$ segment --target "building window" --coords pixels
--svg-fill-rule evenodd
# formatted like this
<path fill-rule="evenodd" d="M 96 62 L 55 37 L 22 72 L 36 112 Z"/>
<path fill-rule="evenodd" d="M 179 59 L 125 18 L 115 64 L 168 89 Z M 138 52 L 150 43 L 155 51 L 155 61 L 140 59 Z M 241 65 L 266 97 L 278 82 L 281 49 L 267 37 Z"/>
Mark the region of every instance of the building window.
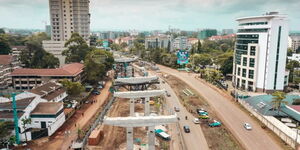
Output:
<path fill-rule="evenodd" d="M 34 121 L 35 124 L 38 124 L 40 122 L 38 121 Z"/>
<path fill-rule="evenodd" d="M 251 46 L 250 49 L 250 54 L 251 56 L 255 56 L 256 52 L 256 47 L 255 46 Z"/>
<path fill-rule="evenodd" d="M 255 65 L 255 59 L 254 58 L 250 58 L 249 61 L 249 65 L 250 67 L 254 67 Z"/>
<path fill-rule="evenodd" d="M 249 70 L 249 73 L 248 78 L 253 79 L 254 77 L 254 70 Z"/>
<path fill-rule="evenodd" d="M 242 77 L 246 77 L 246 69 L 242 69 Z"/>
<path fill-rule="evenodd" d="M 241 88 L 244 89 L 245 89 L 245 85 L 246 81 L 244 80 L 242 80 L 242 84 Z"/>
<path fill-rule="evenodd" d="M 253 82 L 252 81 L 248 81 L 248 91 L 253 91 Z"/>
<path fill-rule="evenodd" d="M 247 66 L 247 58 L 245 56 L 243 59 L 243 66 Z"/>

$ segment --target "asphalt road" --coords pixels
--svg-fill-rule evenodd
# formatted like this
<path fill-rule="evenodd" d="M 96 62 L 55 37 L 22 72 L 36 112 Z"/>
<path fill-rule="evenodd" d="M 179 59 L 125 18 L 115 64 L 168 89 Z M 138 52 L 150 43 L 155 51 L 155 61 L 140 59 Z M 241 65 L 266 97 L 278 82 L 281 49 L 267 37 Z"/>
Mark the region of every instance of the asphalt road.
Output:
<path fill-rule="evenodd" d="M 270 136 L 266 133 L 256 121 L 243 111 L 236 105 L 230 100 L 223 96 L 219 93 L 207 85 L 206 85 L 195 78 L 194 74 L 189 74 L 184 72 L 180 72 L 174 69 L 173 69 L 159 65 L 161 71 L 175 76 L 187 83 L 190 86 L 199 92 L 207 101 L 216 112 L 222 121 L 239 141 L 245 149 L 252 150 L 278 150 L 282 149 L 280 145 Z M 199 133 L 195 135 L 190 134 L 185 136 L 186 141 L 191 141 L 186 145 L 200 145 L 200 141 L 194 139 L 201 139 L 201 137 L 193 137 L 196 136 L 204 136 L 201 134 L 201 130 L 196 131 L 198 129 L 193 127 L 190 120 L 189 122 L 182 122 L 181 125 L 186 123 L 190 125 L 192 133 L 195 129 L 195 131 Z M 184 112 L 184 109 L 178 104 L 173 92 L 169 92 L 174 100 L 174 105 L 179 105 L 179 106 L 183 112 L 179 113 L 179 116 L 182 117 L 187 114 L 189 114 L 188 112 Z M 253 130 L 249 131 L 245 130 L 243 126 L 244 122 L 251 123 Z M 191 146 L 192 147 L 188 147 L 188 150 L 198 150 L 199 148 Z M 171 89 L 165 88 L 169 91 Z"/>
<path fill-rule="evenodd" d="M 193 122 L 194 116 L 192 116 L 192 114 L 188 112 L 180 102 L 174 91 L 172 89 L 167 83 L 167 82 L 163 84 L 161 81 L 161 89 L 166 89 L 171 96 L 170 97 L 166 97 L 167 100 L 166 103 L 169 108 L 169 109 L 174 110 L 174 107 L 179 107 L 180 109 L 180 111 L 175 113 L 180 117 L 179 124 L 179 128 L 180 126 L 179 132 L 181 132 L 184 141 L 181 143 L 185 143 L 182 145 L 184 146 L 183 149 L 192 150 L 209 150 L 206 139 L 205 138 L 200 125 L 198 124 L 194 124 Z M 183 126 L 184 126 L 187 125 L 190 127 L 190 133 L 185 133 L 183 130 Z M 188 118 L 186 121 L 185 116 L 189 117 Z"/>

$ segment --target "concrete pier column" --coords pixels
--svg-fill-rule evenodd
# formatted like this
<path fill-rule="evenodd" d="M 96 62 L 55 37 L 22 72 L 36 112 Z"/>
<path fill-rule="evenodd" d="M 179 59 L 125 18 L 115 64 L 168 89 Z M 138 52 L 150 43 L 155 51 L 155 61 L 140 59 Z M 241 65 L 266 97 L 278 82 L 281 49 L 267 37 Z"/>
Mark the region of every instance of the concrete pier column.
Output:
<path fill-rule="evenodd" d="M 134 115 L 135 111 L 134 113 L 135 107 L 135 100 L 136 99 L 132 98 L 130 100 L 130 116 L 134 116 Z"/>
<path fill-rule="evenodd" d="M 150 99 L 151 98 L 147 97 L 145 99 L 145 110 L 144 114 L 145 116 L 149 116 L 150 114 L 150 102 L 149 104 Z"/>
<path fill-rule="evenodd" d="M 149 150 L 155 150 L 155 130 L 154 126 L 149 126 L 148 129 L 148 138 Z"/>
<path fill-rule="evenodd" d="M 127 127 L 126 129 L 127 135 L 127 139 L 126 137 L 127 143 L 127 150 L 133 150 L 134 147 L 133 142 L 133 128 L 131 127 Z"/>

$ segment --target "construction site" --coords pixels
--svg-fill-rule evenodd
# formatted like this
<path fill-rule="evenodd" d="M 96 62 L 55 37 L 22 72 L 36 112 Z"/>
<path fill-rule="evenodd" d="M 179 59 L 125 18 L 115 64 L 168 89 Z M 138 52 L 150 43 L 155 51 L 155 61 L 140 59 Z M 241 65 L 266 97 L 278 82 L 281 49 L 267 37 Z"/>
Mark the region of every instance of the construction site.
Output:
<path fill-rule="evenodd" d="M 142 150 L 169 149 L 168 140 L 171 139 L 155 138 L 155 135 L 160 135 L 156 132 L 159 131 L 167 132 L 168 128 L 168 124 L 178 122 L 177 117 L 174 111 L 163 111 L 162 107 L 163 107 L 165 99 L 165 90 L 158 88 L 157 84 L 159 84 L 158 77 L 154 76 L 140 76 L 139 70 L 134 71 L 135 66 L 130 63 L 135 60 L 126 58 L 127 59 L 116 59 L 114 90 L 112 104 L 108 109 L 106 113 L 100 121 L 95 123 L 95 128 L 91 132 L 87 141 L 87 149 L 94 149 L 105 150 L 109 149 L 134 150 L 132 149 Z"/>

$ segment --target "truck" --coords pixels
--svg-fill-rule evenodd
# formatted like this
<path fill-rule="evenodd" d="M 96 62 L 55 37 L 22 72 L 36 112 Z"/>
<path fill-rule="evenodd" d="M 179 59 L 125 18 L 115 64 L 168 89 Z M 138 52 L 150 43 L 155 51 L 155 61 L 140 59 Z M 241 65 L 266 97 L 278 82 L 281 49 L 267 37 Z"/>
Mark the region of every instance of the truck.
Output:
<path fill-rule="evenodd" d="M 172 139 L 171 138 L 170 135 L 165 132 L 161 129 L 156 129 L 155 131 L 155 135 L 163 139 L 164 140 L 168 141 Z"/>

